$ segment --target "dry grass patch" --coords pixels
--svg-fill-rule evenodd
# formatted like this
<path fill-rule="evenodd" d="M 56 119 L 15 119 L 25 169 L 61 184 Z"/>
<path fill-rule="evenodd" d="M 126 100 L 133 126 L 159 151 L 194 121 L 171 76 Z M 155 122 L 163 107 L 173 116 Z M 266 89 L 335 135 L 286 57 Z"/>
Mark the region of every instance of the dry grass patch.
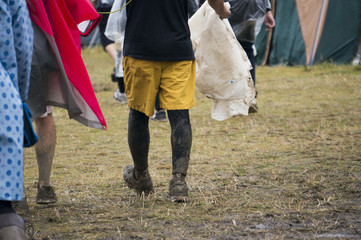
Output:
<path fill-rule="evenodd" d="M 30 211 L 22 213 L 34 224 L 36 239 L 281 239 L 300 238 L 361 239 L 361 160 L 361 95 L 360 68 L 349 66 L 340 66 L 324 64 L 308 69 L 304 67 L 257 67 L 259 113 L 245 117 L 237 117 L 220 123 L 210 118 L 211 102 L 197 91 L 197 105 L 190 111 L 193 130 L 193 143 L 188 180 L 191 202 L 184 204 L 175 204 L 168 201 L 167 193 L 171 170 L 170 128 L 168 123 L 150 122 L 151 136 L 151 146 L 149 156 L 150 170 L 156 189 L 155 194 L 149 197 L 139 198 L 131 191 L 125 187 L 122 178 L 122 168 L 131 162 L 127 141 L 127 124 L 128 108 L 115 102 L 112 97 L 117 85 L 110 81 L 110 73 L 113 67 L 110 58 L 99 48 L 84 50 L 83 55 L 99 101 L 108 125 L 108 131 L 89 129 L 68 118 L 66 112 L 60 109 L 54 110 L 58 136 L 52 178 L 59 199 L 57 204 L 50 207 L 35 205 L 37 173 L 36 162 L 33 149 L 26 149 L 25 183 Z"/>

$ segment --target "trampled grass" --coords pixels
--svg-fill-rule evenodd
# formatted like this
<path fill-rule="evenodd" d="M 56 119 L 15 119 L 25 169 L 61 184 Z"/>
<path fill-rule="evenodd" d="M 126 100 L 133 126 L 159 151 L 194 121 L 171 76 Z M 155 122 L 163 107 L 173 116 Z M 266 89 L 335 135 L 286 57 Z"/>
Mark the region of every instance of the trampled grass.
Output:
<path fill-rule="evenodd" d="M 259 113 L 248 116 L 237 117 L 221 122 L 210 119 L 211 101 L 197 91 L 197 104 L 190 112 L 193 131 L 193 143 L 189 173 L 187 180 L 190 190 L 190 202 L 183 204 L 170 203 L 167 196 L 168 184 L 171 176 L 170 123 L 150 122 L 151 142 L 149 157 L 150 170 L 155 186 L 155 194 L 146 198 L 139 198 L 125 186 L 122 177 L 123 166 L 132 163 L 127 143 L 127 126 L 128 108 L 115 102 L 112 95 L 117 85 L 109 80 L 113 66 L 110 58 L 99 48 L 83 49 L 83 56 L 102 110 L 108 125 L 108 131 L 89 129 L 68 118 L 67 113 L 61 109 L 55 109 L 57 132 L 57 147 L 51 179 L 58 196 L 58 203 L 51 206 L 40 206 L 35 203 L 37 171 L 34 149 L 25 149 L 25 186 L 30 210 L 22 214 L 34 224 L 35 239 L 287 239 L 291 238 L 361 239 L 361 68 L 347 65 L 337 65 L 321 64 L 310 69 L 303 67 L 257 67 L 257 81 Z"/>

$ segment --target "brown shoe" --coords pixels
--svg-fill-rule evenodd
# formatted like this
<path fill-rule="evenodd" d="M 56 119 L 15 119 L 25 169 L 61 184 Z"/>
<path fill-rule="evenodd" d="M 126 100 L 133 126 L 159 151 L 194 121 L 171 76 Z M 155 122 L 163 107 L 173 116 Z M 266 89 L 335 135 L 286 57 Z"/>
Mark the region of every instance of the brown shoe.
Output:
<path fill-rule="evenodd" d="M 167 120 L 166 114 L 165 110 L 158 110 L 160 111 L 156 111 L 155 114 L 151 117 L 151 121 L 152 120 L 160 122 L 166 122 Z"/>
<path fill-rule="evenodd" d="M 175 173 L 177 174 L 173 174 L 173 176 L 170 182 L 169 187 L 169 196 L 171 201 L 174 202 L 187 202 L 188 200 L 188 187 L 185 181 L 185 176 L 179 173 Z"/>
<path fill-rule="evenodd" d="M 249 109 L 248 113 L 257 113 L 258 111 L 257 99 L 255 97 L 252 101 L 250 106 Z"/>
<path fill-rule="evenodd" d="M 148 195 L 154 192 L 154 189 L 151 178 L 147 169 L 144 171 L 144 175 L 140 178 L 138 180 L 135 176 L 135 169 L 133 165 L 129 165 L 124 168 L 123 177 L 124 180 L 128 187 L 135 190 L 137 194 L 141 195 L 144 192 L 145 195 Z"/>
<path fill-rule="evenodd" d="M 36 202 L 39 204 L 47 204 L 56 203 L 57 201 L 57 199 L 56 195 L 52 186 L 44 186 L 40 187 L 38 184 L 38 188 L 36 198 Z"/>
<path fill-rule="evenodd" d="M 256 103 L 255 105 L 251 105 L 249 108 L 249 113 L 257 113 L 258 111 L 258 107 Z"/>

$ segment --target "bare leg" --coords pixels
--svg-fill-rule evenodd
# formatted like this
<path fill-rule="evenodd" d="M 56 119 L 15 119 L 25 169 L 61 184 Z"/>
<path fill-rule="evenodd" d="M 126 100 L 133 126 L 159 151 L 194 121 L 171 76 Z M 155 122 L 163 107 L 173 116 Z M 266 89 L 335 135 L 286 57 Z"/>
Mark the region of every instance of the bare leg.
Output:
<path fill-rule="evenodd" d="M 39 178 L 38 182 L 40 187 L 45 186 L 50 186 L 50 178 L 53 161 L 55 151 L 56 139 L 56 132 L 54 120 L 51 112 L 47 117 L 43 118 L 39 118 L 35 120 L 37 130 L 37 134 L 39 139 L 35 146 L 35 150 L 38 164 L 39 174 Z"/>
<path fill-rule="evenodd" d="M 105 48 L 105 50 L 110 56 L 113 60 L 115 63 L 116 59 L 116 46 L 113 42 L 112 44 L 108 44 Z"/>

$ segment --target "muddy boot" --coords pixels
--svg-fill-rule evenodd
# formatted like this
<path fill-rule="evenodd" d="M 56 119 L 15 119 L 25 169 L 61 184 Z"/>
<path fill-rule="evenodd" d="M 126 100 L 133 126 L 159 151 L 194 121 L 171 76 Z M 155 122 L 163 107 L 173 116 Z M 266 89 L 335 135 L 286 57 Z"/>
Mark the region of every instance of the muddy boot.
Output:
<path fill-rule="evenodd" d="M 188 200 L 188 187 L 185 181 L 185 176 L 180 173 L 175 173 L 177 174 L 173 174 L 173 176 L 169 184 L 169 196 L 171 201 L 174 202 L 187 202 Z"/>
<path fill-rule="evenodd" d="M 186 176 L 189 164 L 190 154 L 192 142 L 192 131 L 190 122 L 189 117 L 189 110 L 168 110 L 168 117 L 171 125 L 171 129 L 172 161 L 172 172 L 173 176 L 170 182 L 169 187 L 169 196 L 171 201 L 176 202 L 188 202 L 188 187 L 185 181 L 185 176 Z"/>
<path fill-rule="evenodd" d="M 123 176 L 124 180 L 128 187 L 135 190 L 137 194 L 142 195 L 143 191 L 146 196 L 154 192 L 154 189 L 151 178 L 147 169 L 141 175 L 136 178 L 134 166 L 133 165 L 129 165 L 124 168 Z"/>
<path fill-rule="evenodd" d="M 52 186 L 44 186 L 40 187 L 38 184 L 38 186 L 36 198 L 36 202 L 39 204 L 50 204 L 55 203 L 57 202 L 57 198 L 54 190 Z"/>
<path fill-rule="evenodd" d="M 143 113 L 136 110 L 130 108 L 128 123 L 128 143 L 131 153 L 133 160 L 134 165 L 129 165 L 124 168 L 123 176 L 124 180 L 128 187 L 134 189 L 140 196 L 143 192 L 147 195 L 153 192 L 153 186 L 151 178 L 148 171 L 148 155 L 150 138 L 149 133 L 149 117 Z"/>

